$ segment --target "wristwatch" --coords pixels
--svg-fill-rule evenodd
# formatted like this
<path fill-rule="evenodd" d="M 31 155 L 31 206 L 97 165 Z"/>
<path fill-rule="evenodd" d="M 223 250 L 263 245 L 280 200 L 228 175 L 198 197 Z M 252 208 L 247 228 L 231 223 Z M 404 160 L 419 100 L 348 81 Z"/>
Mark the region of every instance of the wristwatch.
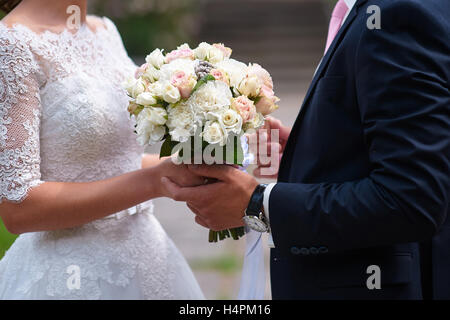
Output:
<path fill-rule="evenodd" d="M 264 214 L 262 211 L 263 206 L 264 192 L 268 184 L 261 184 L 256 187 L 251 197 L 249 204 L 245 212 L 243 219 L 247 227 L 258 232 L 268 232 L 270 228 L 269 227 L 268 223 Z"/>

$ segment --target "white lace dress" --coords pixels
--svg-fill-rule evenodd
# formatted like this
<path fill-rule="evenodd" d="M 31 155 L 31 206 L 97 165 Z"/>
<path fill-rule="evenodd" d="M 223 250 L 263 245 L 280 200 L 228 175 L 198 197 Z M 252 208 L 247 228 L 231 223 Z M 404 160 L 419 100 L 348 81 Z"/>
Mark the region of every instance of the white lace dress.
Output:
<path fill-rule="evenodd" d="M 116 28 L 109 19 L 103 17 L 104 27 L 94 31 L 84 25 L 74 34 L 66 30 L 59 34 L 48 32 L 37 34 L 21 24 L 8 27 L 0 22 L 0 200 L 20 202 L 26 197 L 29 190 L 47 181 L 68 182 L 87 182 L 109 178 L 140 168 L 143 149 L 136 142 L 132 123 L 127 114 L 127 97 L 121 87 L 124 77 L 134 73 L 135 65 L 128 57 Z M 153 215 L 152 202 L 147 202 L 78 228 L 48 232 L 27 233 L 20 236 L 0 262 L 0 299 L 202 299 L 203 295 L 188 265 Z"/>

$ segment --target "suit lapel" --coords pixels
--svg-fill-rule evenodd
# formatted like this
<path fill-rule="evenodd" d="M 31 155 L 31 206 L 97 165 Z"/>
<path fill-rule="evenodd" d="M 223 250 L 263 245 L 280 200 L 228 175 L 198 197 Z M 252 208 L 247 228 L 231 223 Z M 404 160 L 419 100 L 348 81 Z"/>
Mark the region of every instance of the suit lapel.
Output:
<path fill-rule="evenodd" d="M 298 116 L 294 125 L 287 144 L 286 149 L 281 162 L 280 167 L 280 173 L 279 177 L 284 178 L 282 173 L 287 172 L 289 166 L 287 165 L 286 160 L 292 158 L 287 153 L 292 152 L 296 137 L 296 132 L 301 124 L 301 119 L 306 110 L 309 101 L 318 82 L 322 76 L 327 67 L 330 60 L 343 38 L 350 26 L 356 18 L 358 12 L 358 8 L 364 3 L 368 0 L 359 0 L 354 6 L 348 16 L 344 24 L 339 31 L 325 55 L 322 60 L 319 67 L 316 72 L 314 76 L 311 84 L 307 92 L 302 105 Z"/>

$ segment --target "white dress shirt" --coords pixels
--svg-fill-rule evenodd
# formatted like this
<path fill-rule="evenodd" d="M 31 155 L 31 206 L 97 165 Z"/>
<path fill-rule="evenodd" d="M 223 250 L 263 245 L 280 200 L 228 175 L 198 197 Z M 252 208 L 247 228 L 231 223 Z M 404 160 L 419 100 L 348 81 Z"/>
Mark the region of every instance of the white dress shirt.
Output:
<path fill-rule="evenodd" d="M 269 205 L 270 195 L 271 192 L 276 183 L 270 183 L 266 188 L 264 193 L 263 204 L 264 211 L 268 222 L 270 223 Z M 349 14 L 353 8 L 357 0 L 344 0 L 346 4 L 349 9 L 346 15 L 343 20 L 342 25 L 343 25 Z M 274 248 L 274 244 L 273 239 L 271 233 L 269 236 L 268 243 L 269 247 Z M 318 64 L 320 65 L 322 61 Z M 318 67 L 316 70 L 317 71 Z"/>

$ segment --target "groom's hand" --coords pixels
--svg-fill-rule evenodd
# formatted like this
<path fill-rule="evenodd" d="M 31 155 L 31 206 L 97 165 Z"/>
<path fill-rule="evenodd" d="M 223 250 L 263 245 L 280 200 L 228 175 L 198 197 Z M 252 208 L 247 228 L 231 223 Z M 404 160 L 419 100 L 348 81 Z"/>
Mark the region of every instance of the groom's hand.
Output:
<path fill-rule="evenodd" d="M 216 180 L 216 182 L 202 185 L 197 187 L 181 187 L 168 178 L 163 178 L 162 182 L 174 200 L 187 202 L 188 207 L 196 214 L 196 222 L 205 227 L 217 231 L 243 226 L 243 220 L 244 212 L 247 207 L 253 192 L 259 183 L 250 175 L 231 166 L 225 165 L 203 165 L 199 166 L 193 165 L 188 167 L 190 171 L 196 175 Z"/>

